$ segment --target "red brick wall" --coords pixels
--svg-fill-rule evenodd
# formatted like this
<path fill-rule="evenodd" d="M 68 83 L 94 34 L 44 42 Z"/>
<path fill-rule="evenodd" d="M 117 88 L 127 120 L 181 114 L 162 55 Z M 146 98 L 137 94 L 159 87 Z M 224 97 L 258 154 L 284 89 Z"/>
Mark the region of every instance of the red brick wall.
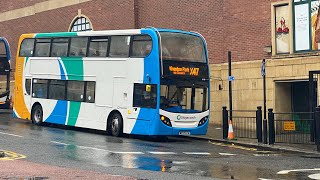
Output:
<path fill-rule="evenodd" d="M 78 9 L 82 9 L 82 13 L 89 17 L 92 23 L 94 30 L 117 29 L 130 29 L 134 28 L 133 1 L 127 0 L 96 0 L 89 2 L 85 3 L 44 12 L 35 15 L 3 22 L 0 23 L 0 31 L 2 36 L 7 38 L 11 46 L 12 64 L 14 69 L 16 51 L 17 51 L 18 40 L 21 34 L 26 33 L 53 32 L 68 31 L 69 26 L 74 17 L 78 14 Z"/>
<path fill-rule="evenodd" d="M 155 0 L 138 0 L 139 8 L 139 23 L 140 27 L 152 26 L 157 27 L 180 29 L 192 31 L 196 31 L 200 33 L 204 36 L 206 40 L 208 45 L 210 62 L 215 63 L 223 62 L 223 53 L 224 49 L 222 45 L 223 39 L 223 0 L 165 0 L 161 1 Z"/>
<path fill-rule="evenodd" d="M 250 60 L 262 59 L 266 54 L 263 50 L 264 46 L 271 45 L 271 9 L 270 0 L 182 0 L 168 0 L 164 1 L 150 0 L 139 0 L 139 25 L 142 27 L 149 26 L 173 28 L 195 31 L 199 32 L 207 39 L 210 63 L 216 63 L 227 62 L 227 51 L 231 50 L 233 54 L 233 61 Z"/>
<path fill-rule="evenodd" d="M 235 61 L 248 60 L 257 60 L 261 59 L 265 57 L 270 57 L 262 50 L 266 46 L 271 45 L 271 5 L 270 0 L 235 0 L 225 0 L 224 7 L 224 21 L 223 25 L 224 35 L 224 39 L 222 43 L 224 47 L 224 57 L 228 56 L 227 55 L 227 51 L 229 48 L 232 52 L 233 60 Z"/>
<path fill-rule="evenodd" d="M 4 0 L 0 1 L 0 13 L 16 9 L 22 8 L 24 7 L 33 5 L 40 2 L 47 1 L 45 0 Z"/>
<path fill-rule="evenodd" d="M 199 32 L 206 38 L 208 45 L 210 63 L 216 63 L 227 62 L 227 50 L 233 51 L 233 61 L 256 60 L 269 56 L 263 50 L 264 46 L 271 45 L 271 9 L 270 0 L 168 0 L 95 0 L 85 3 L 44 12 L 31 16 L 0 23 L 0 28 L 1 36 L 7 37 L 11 44 L 12 56 L 15 57 L 17 44 L 19 36 L 23 33 L 42 32 L 67 31 L 72 20 L 78 13 L 78 9 L 81 9 L 83 14 L 89 17 L 93 25 L 94 30 L 113 29 L 125 29 L 129 28 L 150 26 L 168 28 L 180 29 Z M 1 1 L 0 6 L 5 8 L 1 8 L 0 13 L 4 11 L 15 9 L 31 5 L 45 0 L 19 0 L 15 1 Z"/>

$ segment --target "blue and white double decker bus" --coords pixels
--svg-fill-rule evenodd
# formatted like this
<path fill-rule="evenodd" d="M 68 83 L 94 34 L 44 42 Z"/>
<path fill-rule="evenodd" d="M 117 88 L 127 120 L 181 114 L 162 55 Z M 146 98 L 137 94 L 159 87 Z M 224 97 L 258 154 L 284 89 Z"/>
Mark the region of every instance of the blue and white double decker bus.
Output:
<path fill-rule="evenodd" d="M 0 37 L 0 109 L 9 109 L 10 107 L 10 49 L 8 41 L 4 37 Z"/>
<path fill-rule="evenodd" d="M 144 28 L 145 29 L 75 32 L 25 34 L 21 36 L 17 53 L 15 79 L 16 83 L 14 97 L 14 116 L 30 120 L 37 125 L 46 122 L 101 130 L 105 130 L 113 136 L 119 136 L 123 133 L 145 135 L 201 135 L 206 134 L 209 117 L 209 73 L 208 60 L 205 40 L 200 34 L 186 31 L 164 29 Z"/>

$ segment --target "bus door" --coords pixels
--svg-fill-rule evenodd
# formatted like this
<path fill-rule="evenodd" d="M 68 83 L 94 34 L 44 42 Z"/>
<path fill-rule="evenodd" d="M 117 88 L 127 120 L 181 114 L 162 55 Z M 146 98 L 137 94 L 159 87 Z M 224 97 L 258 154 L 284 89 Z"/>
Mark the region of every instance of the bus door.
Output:
<path fill-rule="evenodd" d="M 1 38 L 0 36 L 0 108 L 10 108 L 10 53 L 8 41 L 4 38 Z"/>
<path fill-rule="evenodd" d="M 24 93 L 25 99 L 26 106 L 27 105 L 31 106 L 31 93 L 32 81 L 32 77 L 29 77 L 27 75 L 24 83 L 25 89 L 24 87 L 25 91 Z"/>

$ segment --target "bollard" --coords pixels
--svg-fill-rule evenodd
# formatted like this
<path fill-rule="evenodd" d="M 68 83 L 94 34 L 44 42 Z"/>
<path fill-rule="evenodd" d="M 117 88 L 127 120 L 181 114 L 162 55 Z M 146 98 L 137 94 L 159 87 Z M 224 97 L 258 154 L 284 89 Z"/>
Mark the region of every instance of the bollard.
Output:
<path fill-rule="evenodd" d="M 273 109 L 268 109 L 268 116 L 269 132 L 269 143 L 270 145 L 275 143 L 275 131 L 274 116 Z"/>
<path fill-rule="evenodd" d="M 224 106 L 222 112 L 222 117 L 223 123 L 222 121 L 223 125 L 223 139 L 227 139 L 228 135 L 228 114 L 227 107 Z"/>
<path fill-rule="evenodd" d="M 267 126 L 267 120 L 265 119 L 263 119 L 263 142 L 264 144 L 268 144 L 268 126 L 267 128 L 268 124 Z"/>
<path fill-rule="evenodd" d="M 257 107 L 256 116 L 256 135 L 259 143 L 263 142 L 262 141 L 262 107 L 260 106 Z"/>
<path fill-rule="evenodd" d="M 316 107 L 315 110 L 315 116 L 314 120 L 315 126 L 315 141 L 317 142 L 315 142 L 317 146 L 317 151 L 320 151 L 320 107 Z"/>

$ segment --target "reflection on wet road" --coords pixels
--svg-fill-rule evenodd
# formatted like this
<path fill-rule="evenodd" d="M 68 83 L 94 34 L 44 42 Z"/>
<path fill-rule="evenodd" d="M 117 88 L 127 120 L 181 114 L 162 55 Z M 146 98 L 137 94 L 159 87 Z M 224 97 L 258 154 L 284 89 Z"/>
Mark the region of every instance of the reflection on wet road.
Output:
<path fill-rule="evenodd" d="M 216 144 L 211 142 L 179 137 L 171 137 L 168 139 L 158 139 L 140 136 L 130 136 L 123 138 L 118 138 L 107 136 L 102 132 L 80 129 L 61 127 L 50 125 L 40 127 L 32 125 L 29 121 L 14 119 L 9 120 L 9 114 L 0 116 L 0 149 L 6 149 L 27 155 L 27 161 L 40 162 L 50 164 L 56 164 L 62 166 L 71 166 L 82 167 L 106 171 L 110 168 L 118 168 L 120 173 L 126 174 L 129 169 L 131 174 L 136 170 L 144 170 L 154 172 L 168 172 L 178 176 L 182 174 L 203 177 L 232 179 L 308 179 L 315 176 L 320 170 L 308 171 L 291 171 L 285 174 L 277 173 L 282 170 L 291 169 L 297 169 L 316 168 L 320 161 L 317 159 L 305 158 L 298 154 L 290 154 L 244 148 L 237 148 Z M 139 176 L 138 172 L 133 176 Z"/>

